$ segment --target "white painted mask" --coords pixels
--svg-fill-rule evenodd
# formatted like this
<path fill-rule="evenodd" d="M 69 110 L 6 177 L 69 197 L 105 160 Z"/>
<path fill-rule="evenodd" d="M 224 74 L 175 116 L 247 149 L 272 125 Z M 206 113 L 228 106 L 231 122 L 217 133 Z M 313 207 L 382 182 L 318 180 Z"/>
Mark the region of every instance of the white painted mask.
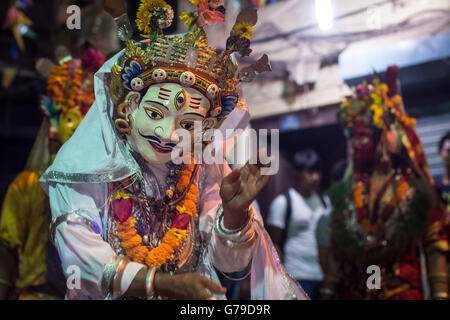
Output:
<path fill-rule="evenodd" d="M 145 94 L 141 99 L 138 107 L 132 107 L 131 114 L 134 120 L 134 124 L 131 131 L 131 135 L 134 141 L 134 146 L 144 159 L 152 164 L 162 164 L 171 160 L 171 154 L 172 150 L 178 142 L 173 134 L 176 129 L 182 128 L 191 131 L 194 129 L 194 121 L 198 121 L 203 122 L 210 108 L 210 102 L 204 95 L 197 90 L 192 88 L 187 88 L 175 83 L 163 83 L 150 86 Z"/>

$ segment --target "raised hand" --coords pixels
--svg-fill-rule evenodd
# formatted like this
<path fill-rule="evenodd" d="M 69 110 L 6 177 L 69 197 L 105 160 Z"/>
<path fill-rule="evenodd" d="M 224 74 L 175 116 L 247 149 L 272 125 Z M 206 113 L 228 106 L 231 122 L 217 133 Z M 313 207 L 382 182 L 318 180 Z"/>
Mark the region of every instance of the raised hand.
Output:
<path fill-rule="evenodd" d="M 227 229 L 237 229 L 244 223 L 247 217 L 247 209 L 270 179 L 270 175 L 261 175 L 261 165 L 247 163 L 244 167 L 234 170 L 222 180 L 220 191 L 224 213 L 224 224 Z"/>

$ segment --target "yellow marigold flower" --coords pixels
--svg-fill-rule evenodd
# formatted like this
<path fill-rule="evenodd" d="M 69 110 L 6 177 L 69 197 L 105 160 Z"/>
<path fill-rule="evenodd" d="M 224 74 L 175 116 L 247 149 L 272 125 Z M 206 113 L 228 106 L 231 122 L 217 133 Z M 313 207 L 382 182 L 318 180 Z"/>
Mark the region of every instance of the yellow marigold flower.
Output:
<path fill-rule="evenodd" d="M 185 239 L 187 235 L 187 231 L 185 230 L 174 228 L 170 228 L 167 234 L 172 235 L 176 237 L 180 240 L 184 240 Z"/>
<path fill-rule="evenodd" d="M 197 6 L 198 6 L 202 3 L 204 2 L 208 2 L 208 0 L 190 0 L 188 1 Z"/>
<path fill-rule="evenodd" d="M 170 5 L 169 5 L 163 0 L 141 0 L 136 16 L 136 24 L 138 28 L 142 33 L 146 34 L 150 34 L 152 30 L 150 24 L 153 12 L 157 7 L 166 8 L 170 9 L 173 16 L 173 11 Z"/>
<path fill-rule="evenodd" d="M 246 38 L 250 40 L 251 37 L 254 31 L 253 28 L 253 26 L 246 22 L 240 22 L 242 23 L 237 23 L 233 28 L 232 30 L 235 35 L 240 36 Z"/>
<path fill-rule="evenodd" d="M 117 200 L 124 199 L 128 199 L 130 198 L 129 194 L 125 193 L 123 190 L 119 190 L 121 191 L 116 192 L 114 196 L 114 199 Z"/>
<path fill-rule="evenodd" d="M 371 107 L 372 112 L 373 110 L 373 122 L 375 126 L 381 129 L 385 129 L 385 125 L 381 118 L 382 114 L 382 108 L 374 104 Z"/>
<path fill-rule="evenodd" d="M 179 17 L 182 22 L 187 25 L 190 26 L 195 18 L 195 14 L 191 12 L 183 12 Z"/>
<path fill-rule="evenodd" d="M 187 208 L 183 205 L 182 206 L 178 206 L 177 205 L 176 210 L 181 214 L 187 213 Z"/>

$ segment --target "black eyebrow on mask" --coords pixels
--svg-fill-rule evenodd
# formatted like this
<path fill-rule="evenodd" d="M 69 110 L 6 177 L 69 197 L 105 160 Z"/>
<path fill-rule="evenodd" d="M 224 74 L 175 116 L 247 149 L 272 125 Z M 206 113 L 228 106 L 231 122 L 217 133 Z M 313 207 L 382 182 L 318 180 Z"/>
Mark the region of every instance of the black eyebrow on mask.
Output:
<path fill-rule="evenodd" d="M 187 112 L 189 113 L 185 113 L 182 115 L 194 115 L 199 116 L 203 118 L 204 118 L 206 117 L 201 114 L 192 112 Z"/>
<path fill-rule="evenodd" d="M 143 101 L 145 103 L 153 103 L 157 104 L 162 107 L 163 107 L 169 111 L 168 107 L 161 103 L 157 101 L 149 100 Z"/>

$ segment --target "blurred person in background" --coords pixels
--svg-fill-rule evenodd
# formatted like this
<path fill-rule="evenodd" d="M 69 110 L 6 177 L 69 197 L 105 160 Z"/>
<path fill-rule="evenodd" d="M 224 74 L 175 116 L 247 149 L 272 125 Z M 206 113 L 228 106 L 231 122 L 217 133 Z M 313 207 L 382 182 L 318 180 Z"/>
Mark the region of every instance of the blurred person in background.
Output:
<path fill-rule="evenodd" d="M 286 269 L 289 274 L 297 280 L 312 299 L 319 299 L 320 288 L 323 275 L 319 262 L 316 235 L 317 223 L 322 216 L 329 215 L 331 206 L 328 197 L 321 195 L 319 189 L 321 181 L 320 158 L 314 150 L 308 149 L 294 153 L 292 164 L 296 170 L 297 182 L 294 188 L 290 188 L 287 192 L 276 197 L 271 204 L 267 220 L 267 229 L 279 251 Z"/>
<path fill-rule="evenodd" d="M 445 135 L 441 137 L 438 146 L 439 158 L 440 156 L 443 166 L 444 170 L 444 174 L 435 180 L 435 185 L 441 198 L 443 203 L 444 219 L 445 224 L 447 232 L 447 235 L 450 235 L 450 130 Z M 447 253 L 447 264 L 450 270 L 450 255 Z"/>
<path fill-rule="evenodd" d="M 444 169 L 444 174 L 436 179 L 435 184 L 445 205 L 446 218 L 448 222 L 450 218 L 450 158 L 450 131 L 443 136 L 441 138 L 438 145 L 439 156 L 441 159 Z"/>
<path fill-rule="evenodd" d="M 51 163 L 60 147 L 71 137 L 94 101 L 93 75 L 104 62 L 104 56 L 90 47 L 85 52 L 82 59 L 75 59 L 68 55 L 62 58 L 61 63 L 57 65 L 46 59 L 41 59 L 36 66 L 39 72 L 47 78 L 47 92 L 41 99 L 41 109 L 44 115 L 42 124 L 24 169 L 15 179 L 8 188 L 2 207 L 0 222 L 0 299 L 41 300 L 63 299 L 66 289 L 66 282 L 60 266 L 60 261 L 55 248 L 49 241 L 48 232 L 51 217 L 48 198 L 37 181 Z"/>
<path fill-rule="evenodd" d="M 448 299 L 448 277 L 445 255 L 448 250 L 447 236 L 444 229 L 442 212 L 429 170 L 422 145 L 414 129 L 415 119 L 408 117 L 398 92 L 397 67 L 390 67 L 386 74 L 386 83 L 382 83 L 378 78 L 371 79 L 358 86 L 354 95 L 345 99 L 338 114 L 345 125 L 345 133 L 351 143 L 352 159 L 344 179 L 328 192 L 333 205 L 330 222 L 329 261 L 335 259 L 324 270 L 325 275 L 321 293 L 323 297 L 334 299 L 397 300 Z"/>

